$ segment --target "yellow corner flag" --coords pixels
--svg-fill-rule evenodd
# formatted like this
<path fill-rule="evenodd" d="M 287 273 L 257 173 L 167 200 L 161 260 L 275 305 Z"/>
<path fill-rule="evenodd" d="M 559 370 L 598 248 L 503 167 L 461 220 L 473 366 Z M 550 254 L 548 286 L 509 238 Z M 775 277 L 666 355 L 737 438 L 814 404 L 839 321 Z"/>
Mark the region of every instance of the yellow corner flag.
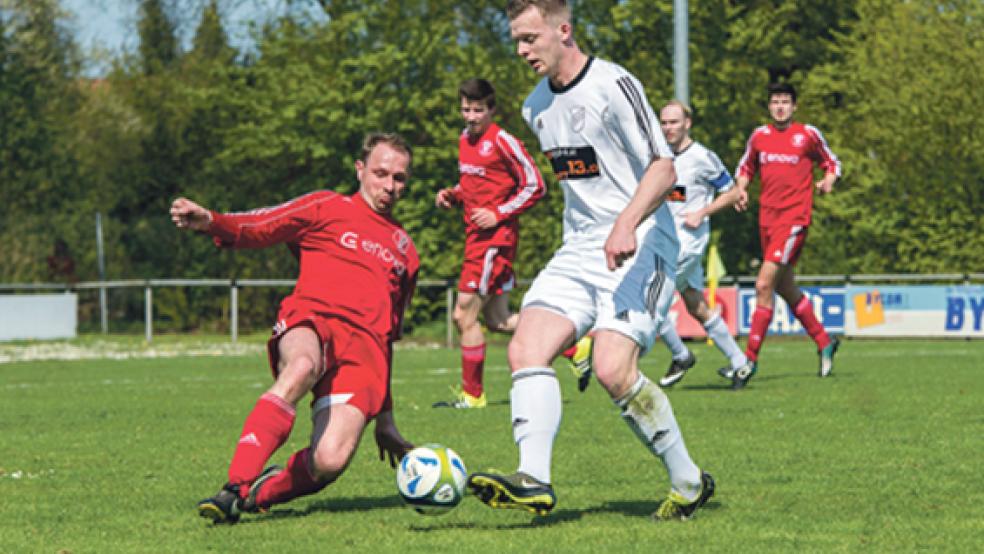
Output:
<path fill-rule="evenodd" d="M 715 308 L 716 292 L 720 279 L 728 273 L 718 253 L 716 245 L 711 245 L 708 252 L 707 261 L 708 300 L 709 307 L 713 310 Z M 712 338 L 708 337 L 708 344 L 713 344 Z"/>

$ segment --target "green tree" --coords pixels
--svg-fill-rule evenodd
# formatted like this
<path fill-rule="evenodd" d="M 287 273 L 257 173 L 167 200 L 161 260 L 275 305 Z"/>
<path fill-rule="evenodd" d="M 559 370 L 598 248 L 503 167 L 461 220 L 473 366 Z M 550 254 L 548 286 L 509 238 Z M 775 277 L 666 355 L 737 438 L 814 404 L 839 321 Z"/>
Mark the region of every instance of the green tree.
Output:
<path fill-rule="evenodd" d="M 830 131 L 831 140 L 842 145 L 841 154 L 849 168 L 837 194 L 818 202 L 828 217 L 820 221 L 818 269 L 859 272 L 939 272 L 982 271 L 984 264 L 979 254 L 984 250 L 984 235 L 980 231 L 980 217 L 984 210 L 984 133 L 976 121 L 984 106 L 984 98 L 975 92 L 984 87 L 984 75 L 978 70 L 984 63 L 984 4 L 970 0 L 953 2 L 865 0 L 860 3 L 860 18 L 851 33 L 840 38 L 839 59 L 811 75 L 808 87 L 826 93 L 812 97 L 807 107 Z"/>

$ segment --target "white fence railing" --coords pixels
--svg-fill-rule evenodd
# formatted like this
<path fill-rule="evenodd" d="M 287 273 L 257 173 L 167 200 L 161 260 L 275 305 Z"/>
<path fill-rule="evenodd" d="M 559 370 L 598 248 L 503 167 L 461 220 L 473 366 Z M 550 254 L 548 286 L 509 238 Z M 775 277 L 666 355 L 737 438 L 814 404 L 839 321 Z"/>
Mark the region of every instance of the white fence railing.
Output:
<path fill-rule="evenodd" d="M 105 290 L 121 288 L 144 288 L 144 318 L 145 340 L 152 343 L 154 326 L 153 289 L 167 287 L 229 287 L 229 317 L 231 342 L 237 342 L 239 333 L 239 289 L 243 287 L 288 287 L 294 285 L 295 279 L 150 279 L 139 280 L 88 281 L 71 284 L 36 283 L 0 283 L 0 292 L 46 292 L 92 290 L 100 290 L 100 302 L 101 328 L 103 333 L 108 333 L 108 309 Z M 984 273 L 948 273 L 944 274 L 848 274 L 826 275 L 800 275 L 796 277 L 797 282 L 825 284 L 894 283 L 960 283 L 965 284 L 984 283 Z M 446 342 L 449 348 L 454 346 L 454 326 L 452 318 L 456 287 L 454 280 L 424 280 L 417 283 L 418 289 L 439 287 L 445 289 Z M 727 276 L 719 283 L 724 286 L 733 285 L 744 288 L 754 285 L 755 276 Z M 521 285 L 529 284 L 529 281 L 520 281 Z"/>

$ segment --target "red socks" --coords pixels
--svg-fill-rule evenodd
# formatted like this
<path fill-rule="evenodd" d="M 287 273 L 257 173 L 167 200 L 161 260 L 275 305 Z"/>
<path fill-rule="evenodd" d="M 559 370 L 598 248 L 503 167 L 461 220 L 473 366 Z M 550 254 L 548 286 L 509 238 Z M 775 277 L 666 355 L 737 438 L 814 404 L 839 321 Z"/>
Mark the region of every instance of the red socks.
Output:
<path fill-rule="evenodd" d="M 261 472 L 271 456 L 287 439 L 291 431 L 295 417 L 295 409 L 291 404 L 271 393 L 262 395 L 245 421 L 244 426 L 229 468 L 229 482 L 235 484 L 251 483 Z"/>
<path fill-rule="evenodd" d="M 486 350 L 486 345 L 482 344 L 475 346 L 462 346 L 461 350 L 462 360 L 462 389 L 468 394 L 476 398 L 481 396 L 483 392 L 483 381 L 484 365 Z"/>
<path fill-rule="evenodd" d="M 830 344 L 831 340 L 814 313 L 812 304 L 804 293 L 801 299 L 794 308 L 795 315 L 811 338 L 816 342 L 819 350 L 821 350 Z"/>
<path fill-rule="evenodd" d="M 272 505 L 284 503 L 301 496 L 315 493 L 327 486 L 332 481 L 319 482 L 312 476 L 309 465 L 310 448 L 305 448 L 294 453 L 289 460 L 286 469 L 277 475 L 271 478 L 262 486 L 256 499 L 257 507 L 266 508 Z"/>
<path fill-rule="evenodd" d="M 766 308 L 761 306 L 757 306 L 752 315 L 751 326 L 749 337 L 745 353 L 747 358 L 751 361 L 757 361 L 759 351 L 773 317 L 773 311 L 772 307 Z"/>

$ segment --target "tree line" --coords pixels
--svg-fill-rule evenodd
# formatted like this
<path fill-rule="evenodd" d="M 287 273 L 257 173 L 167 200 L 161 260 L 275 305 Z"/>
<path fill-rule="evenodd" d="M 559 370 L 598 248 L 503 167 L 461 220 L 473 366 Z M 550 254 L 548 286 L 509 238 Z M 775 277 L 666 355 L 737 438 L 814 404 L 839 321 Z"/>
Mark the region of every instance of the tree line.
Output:
<path fill-rule="evenodd" d="M 181 194 L 223 211 L 274 204 L 317 188 L 355 191 L 354 158 L 367 130 L 396 130 L 415 145 L 414 176 L 396 213 L 415 240 L 422 257 L 421 279 L 455 279 L 459 268 L 463 232 L 459 213 L 434 210 L 433 194 L 457 181 L 458 85 L 465 77 L 482 76 L 498 87 L 499 121 L 536 152 L 536 143 L 520 117 L 520 105 L 538 78 L 514 53 L 502 1 L 402 0 L 307 0 L 326 15 L 312 19 L 299 9 L 256 28 L 256 49 L 243 55 L 230 45 L 218 0 L 190 3 L 173 0 L 137 0 L 139 48 L 116 58 L 105 77 L 87 78 L 81 72 L 87 59 L 69 32 L 64 11 L 58 0 L 0 0 L 0 244 L 4 245 L 0 282 L 44 282 L 98 279 L 93 214 L 103 213 L 107 278 L 280 278 L 294 276 L 297 265 L 285 248 L 260 251 L 216 251 L 209 241 L 173 232 L 166 211 L 172 199 Z M 832 195 L 819 199 L 800 273 L 984 272 L 984 238 L 979 220 L 984 209 L 984 132 L 976 120 L 984 108 L 984 4 L 977 0 L 705 0 L 690 2 L 690 84 L 695 136 L 734 169 L 751 129 L 767 120 L 765 86 L 769 81 L 789 81 L 800 89 L 798 119 L 818 126 L 843 162 L 845 175 Z M 587 52 L 619 62 L 642 80 L 654 108 L 672 98 L 672 0 L 574 0 L 576 34 Z M 517 268 L 520 278 L 532 278 L 559 242 L 563 199 L 545 157 L 535 155 L 548 184 L 548 198 L 524 216 Z M 227 299 L 213 290 L 160 289 L 154 304 L 166 326 L 186 330 L 216 325 Z M 750 214 L 725 213 L 712 221 L 713 237 L 731 274 L 750 274 L 760 256 L 754 211 Z M 283 290 L 244 289 L 241 319 L 246 326 L 267 326 Z M 408 324 L 419 328 L 442 316 L 444 291 L 423 289 L 417 295 Z M 189 48 L 182 48 L 175 31 L 182 18 L 200 21 Z M 116 310 L 140 313 L 139 301 L 116 303 Z"/>

